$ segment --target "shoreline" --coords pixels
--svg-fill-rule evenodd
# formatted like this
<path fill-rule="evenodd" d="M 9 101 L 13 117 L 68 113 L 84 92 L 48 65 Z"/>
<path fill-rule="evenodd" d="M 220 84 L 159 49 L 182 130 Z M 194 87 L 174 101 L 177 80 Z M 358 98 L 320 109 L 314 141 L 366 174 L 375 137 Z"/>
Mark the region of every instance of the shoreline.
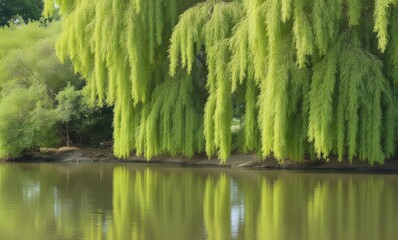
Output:
<path fill-rule="evenodd" d="M 304 160 L 301 162 L 286 160 L 283 165 L 279 164 L 274 158 L 267 158 L 259 162 L 256 154 L 232 154 L 230 158 L 225 164 L 221 165 L 217 158 L 212 158 L 208 159 L 205 155 L 196 155 L 190 159 L 182 156 L 172 157 L 164 155 L 157 156 L 148 161 L 143 157 L 133 155 L 125 159 L 118 159 L 113 156 L 112 148 L 60 147 L 62 148 L 44 148 L 37 152 L 33 152 L 18 159 L 7 161 L 10 162 L 52 162 L 77 163 L 92 163 L 97 162 L 120 163 L 163 164 L 174 165 L 184 167 L 216 167 L 233 168 L 256 169 L 280 169 L 303 170 L 353 171 L 356 172 L 377 172 L 398 173 L 398 158 L 388 160 L 382 165 L 376 163 L 372 166 L 365 162 L 354 160 L 351 164 L 345 161 L 339 162 L 335 159 L 331 159 L 327 162 L 323 160 Z"/>

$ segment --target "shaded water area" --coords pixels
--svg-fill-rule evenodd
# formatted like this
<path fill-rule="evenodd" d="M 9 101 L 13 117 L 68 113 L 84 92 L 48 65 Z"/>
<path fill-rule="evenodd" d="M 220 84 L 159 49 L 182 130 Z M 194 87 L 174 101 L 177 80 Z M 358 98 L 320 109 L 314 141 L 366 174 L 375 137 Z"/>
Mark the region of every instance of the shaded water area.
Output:
<path fill-rule="evenodd" d="M 36 164 L 0 164 L 0 239 L 166 239 L 265 239 L 269 240 L 276 239 L 398 239 L 398 175 L 267 170 L 255 170 L 208 168 L 190 168 L 163 166 L 147 166 L 132 164 Z"/>

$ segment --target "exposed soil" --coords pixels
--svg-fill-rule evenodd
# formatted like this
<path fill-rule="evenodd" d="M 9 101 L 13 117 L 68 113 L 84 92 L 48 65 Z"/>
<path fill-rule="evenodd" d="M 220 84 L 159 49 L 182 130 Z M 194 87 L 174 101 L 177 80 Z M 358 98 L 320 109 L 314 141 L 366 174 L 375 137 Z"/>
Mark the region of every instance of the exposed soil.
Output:
<path fill-rule="evenodd" d="M 118 159 L 114 157 L 113 152 L 111 148 L 90 148 L 68 147 L 52 148 L 40 149 L 40 152 L 32 153 L 14 161 L 62 162 L 128 162 L 137 163 L 160 164 L 170 164 L 184 166 L 200 166 L 246 168 L 271 169 L 303 169 L 326 170 L 340 170 L 363 171 L 373 171 L 398 172 L 398 159 L 387 160 L 383 166 L 376 163 L 372 166 L 365 162 L 354 160 L 351 164 L 347 161 L 339 162 L 335 159 L 331 159 L 327 162 L 323 160 L 305 160 L 298 162 L 286 160 L 283 164 L 279 164 L 274 158 L 268 158 L 260 162 L 255 154 L 233 154 L 226 164 L 221 164 L 217 158 L 208 159 L 205 155 L 197 155 L 190 159 L 181 156 L 173 157 L 163 155 L 155 157 L 149 161 L 142 157 L 134 155 L 125 159 Z"/>

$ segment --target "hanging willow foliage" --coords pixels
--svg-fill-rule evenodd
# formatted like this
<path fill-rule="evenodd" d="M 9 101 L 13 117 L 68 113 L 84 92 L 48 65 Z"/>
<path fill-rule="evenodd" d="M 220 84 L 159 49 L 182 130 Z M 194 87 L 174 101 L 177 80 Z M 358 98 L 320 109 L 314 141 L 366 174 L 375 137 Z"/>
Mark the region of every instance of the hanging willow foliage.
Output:
<path fill-rule="evenodd" d="M 57 4 L 62 14 L 63 31 L 57 44 L 57 54 L 63 62 L 68 56 L 73 62 L 75 71 L 80 73 L 87 81 L 86 91 L 91 103 L 101 105 L 105 104 L 114 105 L 114 151 L 116 156 L 121 158 L 129 156 L 132 150 L 136 150 L 137 154 L 144 155 L 149 159 L 153 156 L 164 153 L 175 155 L 179 153 L 190 156 L 197 152 L 201 152 L 204 146 L 203 131 L 203 114 L 204 100 L 200 100 L 204 91 L 204 81 L 200 74 L 195 75 L 195 79 L 190 75 L 181 72 L 173 78 L 168 76 L 167 48 L 172 28 L 176 23 L 178 14 L 196 1 L 187 1 L 182 2 L 161 0 L 139 1 L 103 0 L 94 2 L 79 0 L 58 0 Z M 54 1 L 46 1 L 45 16 L 51 15 L 54 10 Z M 197 63 L 196 69 L 201 67 Z"/>
<path fill-rule="evenodd" d="M 231 154 L 231 124 L 233 108 L 233 94 L 244 94 L 242 149 L 246 152 L 258 151 L 262 157 L 273 155 L 281 162 L 286 159 L 303 160 L 308 153 L 324 160 L 335 154 L 339 160 L 358 158 L 372 163 L 381 162 L 395 154 L 397 111 L 397 96 L 395 88 L 398 77 L 398 0 L 216 0 L 198 1 L 132 0 L 99 0 L 94 3 L 81 0 L 58 0 L 65 28 L 57 45 L 58 57 L 72 59 L 76 70 L 87 79 L 87 91 L 92 103 L 115 105 L 114 132 L 116 157 L 127 157 L 133 149 L 149 158 L 162 153 L 192 155 L 205 149 L 208 156 L 218 156 L 224 163 Z M 54 9 L 53 1 L 46 1 L 45 15 L 49 15 Z"/>
<path fill-rule="evenodd" d="M 181 59 L 181 66 L 186 67 L 189 73 L 195 60 L 195 55 L 202 51 L 201 46 L 205 46 L 207 69 L 208 67 L 207 87 L 209 94 L 205 108 L 204 119 L 204 133 L 206 141 L 206 152 L 208 156 L 218 155 L 222 161 L 229 157 L 231 150 L 231 133 L 232 109 L 232 98 L 231 91 L 232 89 L 228 67 L 230 57 L 229 44 L 226 39 L 231 36 L 233 26 L 237 24 L 240 19 L 243 15 L 242 6 L 238 3 L 234 2 L 208 1 L 197 5 L 189 9 L 180 17 L 180 21 L 174 29 L 171 39 L 170 53 L 171 65 L 170 73 L 174 76 L 179 58 Z"/>

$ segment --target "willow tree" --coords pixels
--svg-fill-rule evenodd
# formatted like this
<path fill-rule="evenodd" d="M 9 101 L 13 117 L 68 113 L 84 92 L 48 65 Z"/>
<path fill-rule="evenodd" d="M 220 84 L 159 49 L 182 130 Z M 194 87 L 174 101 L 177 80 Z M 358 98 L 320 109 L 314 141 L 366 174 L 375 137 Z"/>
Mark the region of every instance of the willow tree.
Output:
<path fill-rule="evenodd" d="M 199 62 L 197 66 L 198 73 L 194 76 L 181 71 L 173 78 L 167 75 L 168 69 L 167 50 L 172 29 L 176 22 L 179 14 L 196 1 L 166 1 L 162 0 L 140 1 L 103 0 L 94 2 L 79 0 L 56 1 L 62 15 L 63 32 L 57 44 L 58 55 L 63 62 L 68 56 L 74 64 L 75 71 L 81 73 L 87 81 L 86 92 L 91 102 L 99 105 L 108 104 L 114 106 L 114 150 L 116 157 L 128 157 L 133 149 L 140 155 L 144 154 L 147 158 L 164 153 L 170 153 L 174 155 L 181 153 L 190 157 L 196 152 L 202 151 L 204 145 L 202 111 L 204 102 L 203 91 L 204 80 L 199 69 L 203 68 Z M 49 16 L 54 10 L 54 1 L 46 1 L 44 15 Z"/>
<path fill-rule="evenodd" d="M 396 130 L 396 97 L 395 93 L 397 44 L 396 38 L 397 30 L 394 21 L 389 21 L 390 17 L 396 19 L 398 12 L 397 1 L 363 1 L 349 0 L 345 1 L 303 0 L 249 0 L 245 1 L 207 1 L 195 6 L 183 13 L 172 35 L 170 57 L 172 75 L 179 62 L 189 71 L 195 56 L 193 44 L 205 45 L 207 56 L 209 96 L 205 110 L 205 122 L 206 150 L 210 156 L 213 152 L 213 146 L 220 149 L 219 155 L 223 160 L 227 156 L 224 151 L 229 152 L 228 132 L 223 132 L 223 123 L 227 125 L 231 106 L 228 101 L 230 94 L 242 86 L 246 91 L 246 109 L 244 127 L 244 144 L 248 150 L 257 149 L 263 157 L 273 154 L 281 162 L 287 158 L 299 160 L 304 159 L 306 153 L 315 155 L 319 158 L 328 159 L 330 155 L 337 155 L 339 160 L 358 158 L 374 163 L 383 161 L 394 154 Z M 194 32 L 193 36 L 180 34 L 188 30 Z M 257 131 L 261 133 L 258 138 Z"/>
<path fill-rule="evenodd" d="M 217 156 L 224 162 L 231 154 L 232 94 L 244 95 L 245 106 L 242 150 L 247 152 L 258 151 L 262 157 L 273 155 L 281 162 L 287 158 L 301 160 L 308 154 L 324 159 L 336 154 L 339 160 L 359 158 L 371 162 L 382 162 L 395 153 L 396 126 L 396 96 L 395 85 L 398 74 L 398 27 L 396 23 L 398 16 L 398 0 L 248 0 L 166 1 L 160 0 L 140 1 L 102 0 L 91 3 L 81 0 L 58 0 L 64 28 L 57 46 L 60 59 L 71 58 L 77 71 L 87 79 L 87 91 L 92 103 L 114 105 L 115 111 L 114 125 L 115 153 L 117 157 L 127 157 L 133 149 L 149 158 L 160 153 L 182 154 L 190 156 L 204 148 L 208 156 Z M 54 7 L 53 0 L 48 0 L 45 6 L 45 14 L 50 14 Z"/>

